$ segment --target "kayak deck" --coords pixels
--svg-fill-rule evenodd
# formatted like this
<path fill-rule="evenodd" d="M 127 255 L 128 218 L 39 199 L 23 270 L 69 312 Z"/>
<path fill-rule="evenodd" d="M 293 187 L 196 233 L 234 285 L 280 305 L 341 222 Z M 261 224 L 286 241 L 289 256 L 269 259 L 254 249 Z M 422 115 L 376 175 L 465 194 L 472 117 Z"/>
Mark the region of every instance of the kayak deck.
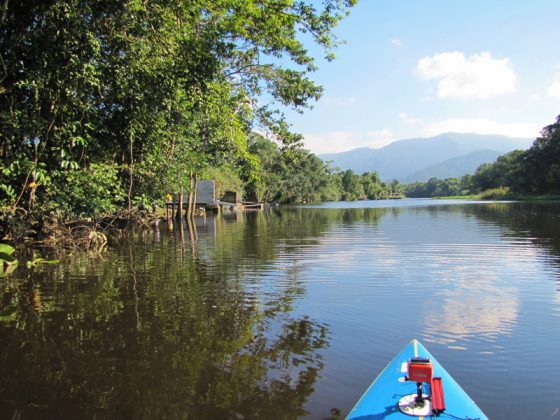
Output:
<path fill-rule="evenodd" d="M 488 418 L 449 374 L 418 340 L 412 340 L 386 367 L 373 382 L 353 408 L 347 417 L 348 420 L 401 419 L 412 420 L 416 418 L 423 419 L 467 419 L 471 420 Z M 435 415 L 427 408 L 425 413 L 419 412 L 415 414 L 405 414 L 399 407 L 399 401 L 417 392 L 416 382 L 402 380 L 406 375 L 406 362 L 413 357 L 429 358 L 433 365 L 434 377 L 441 377 L 441 383 L 445 397 L 445 412 Z M 428 384 L 423 385 L 423 394 L 431 395 L 432 393 Z"/>

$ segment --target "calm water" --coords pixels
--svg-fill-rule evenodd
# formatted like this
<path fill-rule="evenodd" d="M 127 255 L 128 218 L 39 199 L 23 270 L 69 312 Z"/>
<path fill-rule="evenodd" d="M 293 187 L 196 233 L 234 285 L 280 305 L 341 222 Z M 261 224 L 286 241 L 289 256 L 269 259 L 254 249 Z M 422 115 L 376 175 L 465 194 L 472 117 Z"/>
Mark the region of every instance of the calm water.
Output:
<path fill-rule="evenodd" d="M 481 203 L 405 200 L 399 201 L 344 203 L 229 215 L 197 222 L 197 239 L 190 242 L 187 228 L 168 231 L 166 223 L 155 229 L 131 231 L 113 243 L 113 248 L 102 256 L 72 255 L 59 265 L 29 271 L 20 267 L 14 276 L 0 279 L 0 418 L 124 418 L 255 419 L 326 418 L 338 410 L 345 415 L 379 371 L 412 338 L 419 338 L 492 419 L 533 419 L 560 418 L 560 204 Z"/>

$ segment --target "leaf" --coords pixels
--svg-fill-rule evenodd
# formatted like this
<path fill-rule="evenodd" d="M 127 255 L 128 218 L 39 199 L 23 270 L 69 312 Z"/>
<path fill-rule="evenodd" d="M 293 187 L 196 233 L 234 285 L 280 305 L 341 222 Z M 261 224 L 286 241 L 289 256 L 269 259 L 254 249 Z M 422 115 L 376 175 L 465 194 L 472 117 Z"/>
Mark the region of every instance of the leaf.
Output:
<path fill-rule="evenodd" d="M 18 265 L 17 259 L 14 263 L 5 265 L 7 264 L 0 262 L 0 277 L 4 277 L 14 272 Z"/>
<path fill-rule="evenodd" d="M 17 260 L 13 255 L 7 253 L 1 252 L 0 253 L 0 262 L 3 262 L 7 264 L 11 264 L 18 261 Z"/>
<path fill-rule="evenodd" d="M 35 267 L 40 264 L 57 264 L 61 262 L 58 260 L 48 260 L 38 257 L 40 258 L 34 258 L 33 260 L 29 261 L 28 260 L 26 264 L 28 269 L 29 268 Z"/>
<path fill-rule="evenodd" d="M 0 244 L 0 249 L 4 250 L 9 252 L 0 252 L 0 277 L 3 277 L 11 273 L 17 268 L 18 262 L 16 258 L 12 254 L 15 250 L 8 245 L 4 244 Z"/>
<path fill-rule="evenodd" d="M 0 253 L 2 253 L 10 255 L 14 253 L 15 252 L 15 248 L 14 248 L 9 245 L 0 243 Z"/>

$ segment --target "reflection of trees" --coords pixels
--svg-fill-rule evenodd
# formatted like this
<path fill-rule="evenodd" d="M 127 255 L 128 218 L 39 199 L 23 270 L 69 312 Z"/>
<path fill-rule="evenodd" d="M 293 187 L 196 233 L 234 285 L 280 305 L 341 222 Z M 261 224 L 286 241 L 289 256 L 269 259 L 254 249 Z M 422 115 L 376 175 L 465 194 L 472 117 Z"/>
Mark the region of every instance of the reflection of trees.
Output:
<path fill-rule="evenodd" d="M 494 203 L 490 205 L 468 207 L 468 210 L 478 218 L 487 222 L 507 227 L 508 229 L 507 236 L 517 238 L 525 238 L 554 257 L 560 257 L 560 223 L 558 223 L 558 204 L 554 203 L 540 203 L 520 202 L 518 203 Z M 560 270 L 559 260 L 555 258 L 550 261 Z"/>
<path fill-rule="evenodd" d="M 517 320 L 521 306 L 521 300 L 518 288 L 511 283 L 511 277 L 507 273 L 522 269 L 523 259 L 528 251 L 533 259 L 535 255 L 546 258 L 546 264 L 556 270 L 557 291 L 560 291 L 560 226 L 557 222 L 558 218 L 558 205 L 549 203 L 489 203 L 482 205 L 449 207 L 449 211 L 460 211 L 468 217 L 476 216 L 479 225 L 491 229 L 494 225 L 507 243 L 513 245 L 494 251 L 488 247 L 487 252 L 497 256 L 501 270 L 498 276 L 494 270 L 478 271 L 472 267 L 468 270 L 454 270 L 453 275 L 454 288 L 447 287 L 437 292 L 442 298 L 442 302 L 435 311 L 428 309 L 424 329 L 427 336 L 432 341 L 449 345 L 469 336 L 483 336 L 487 340 L 493 341 L 497 335 L 510 333 L 517 324 Z M 536 253 L 526 249 L 528 242 L 542 251 Z M 441 280 L 444 284 L 451 284 L 444 276 Z M 560 294 L 556 292 L 555 300 L 560 303 Z M 522 243 L 517 252 L 517 243 Z"/>
<path fill-rule="evenodd" d="M 477 225 L 492 231 L 491 236 L 500 235 L 504 237 L 506 244 L 493 249 L 491 245 L 495 245 L 495 239 L 490 243 L 485 243 L 483 238 L 477 237 L 478 243 L 462 243 L 460 249 L 453 243 L 446 244 L 445 255 L 447 260 L 465 253 L 465 258 L 469 258 L 469 265 L 454 264 L 451 274 L 442 273 L 439 280 L 446 286 L 438 290 L 437 294 L 441 301 L 434 309 L 427 309 L 424 330 L 430 341 L 445 344 L 452 344 L 468 337 L 479 337 L 493 342 L 498 335 L 510 333 L 516 325 L 521 307 L 521 296 L 517 286 L 512 283 L 510 274 L 523 269 L 523 260 L 528 254 L 533 257 L 534 253 L 523 244 L 528 242 L 555 256 L 560 256 L 560 227 L 555 221 L 557 217 L 557 206 L 540 203 L 487 203 L 479 205 L 429 207 L 428 211 L 431 216 L 436 217 L 456 213 L 477 219 Z M 483 260 L 478 270 L 475 260 L 467 254 L 476 248 L 476 255 Z M 491 269 L 493 261 L 500 269 Z M 555 257 L 553 264 L 559 266 Z M 515 243 L 522 243 L 518 248 Z"/>
<path fill-rule="evenodd" d="M 177 231 L 157 239 L 149 233 L 132 232 L 104 261 L 75 256 L 67 266 L 49 267 L 24 279 L 12 279 L 12 286 L 1 291 L 3 320 L 0 324 L 0 339 L 4 345 L 0 360 L 1 413 L 10 416 L 17 411 L 24 417 L 78 418 L 82 417 L 153 418 L 294 418 L 305 414 L 304 404 L 311 394 L 322 364 L 318 350 L 328 345 L 327 327 L 311 319 L 292 315 L 294 299 L 305 291 L 296 272 L 288 270 L 285 278 L 276 278 L 266 291 L 247 287 L 243 282 L 244 270 L 250 265 L 265 267 L 275 258 L 276 235 L 283 227 L 269 222 L 264 213 L 258 213 L 218 231 L 213 247 L 201 237 L 198 241 L 177 241 Z M 314 226 L 299 233 L 302 240 L 316 234 L 323 222 L 317 221 Z M 282 223 L 292 224 L 294 215 L 287 215 Z M 44 295 L 37 309 L 37 296 L 43 289 Z"/>

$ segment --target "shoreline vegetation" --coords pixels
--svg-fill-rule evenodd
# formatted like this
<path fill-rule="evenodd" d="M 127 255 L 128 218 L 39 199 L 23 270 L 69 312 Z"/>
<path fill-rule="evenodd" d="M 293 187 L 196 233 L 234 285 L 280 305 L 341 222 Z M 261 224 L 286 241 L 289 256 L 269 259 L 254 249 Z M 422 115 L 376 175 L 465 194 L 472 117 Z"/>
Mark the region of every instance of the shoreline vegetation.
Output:
<path fill-rule="evenodd" d="M 403 185 L 399 181 L 383 182 L 374 168 L 363 174 L 334 168 L 303 147 L 303 135 L 293 132 L 285 114 L 287 109 L 303 112 L 322 96 L 324 89 L 312 79 L 318 57 L 311 56 L 308 43 L 314 43 L 329 62 L 339 43 L 333 30 L 350 11 L 357 0 L 328 0 L 320 7 L 311 0 L 296 2 L 238 2 L 235 8 L 209 0 L 166 2 L 112 2 L 58 0 L 26 4 L 7 2 L 0 16 L 0 242 L 12 244 L 50 244 L 54 246 L 86 246 L 103 241 L 104 233 L 129 223 L 152 223 L 144 210 L 164 205 L 166 195 L 177 193 L 189 199 L 186 209 L 187 221 L 194 217 L 196 183 L 202 179 L 214 179 L 217 191 L 238 191 L 246 201 L 292 204 L 328 201 L 468 195 L 476 194 L 492 199 L 512 195 L 527 196 L 556 193 L 560 184 L 560 118 L 545 128 L 529 150 L 512 152 L 464 177 Z"/>
<path fill-rule="evenodd" d="M 195 192 L 197 179 L 215 179 L 236 191 L 242 184 L 245 196 L 258 201 L 273 201 L 272 193 L 266 185 L 282 183 L 279 194 L 286 203 L 314 199 L 329 168 L 301 146 L 302 136 L 292 131 L 285 110 L 303 112 L 322 96 L 323 88 L 312 79 L 319 58 L 331 61 L 340 43 L 333 32 L 341 19 L 347 16 L 357 0 L 329 0 L 319 5 L 310 0 L 294 2 L 242 2 L 188 1 L 112 2 L 56 0 L 49 2 L 6 2 L 0 13 L 0 240 L 15 243 L 26 237 L 44 236 L 52 224 L 67 225 L 76 220 L 93 220 L 162 203 L 166 194 Z M 319 179 L 278 179 L 278 169 L 298 168 L 298 174 L 319 173 Z M 188 219 L 193 215 L 194 199 L 186 208 Z M 267 134 L 267 143 L 257 141 L 258 132 Z M 264 158 L 276 159 L 268 172 Z M 262 160 L 253 150 L 263 145 Z M 309 44 L 315 44 L 313 56 Z"/>
<path fill-rule="evenodd" d="M 454 196 L 442 196 L 432 197 L 433 199 L 444 200 L 452 199 L 463 200 L 485 200 L 492 201 L 490 200 L 499 201 L 521 201 L 534 202 L 532 201 L 541 202 L 549 202 L 560 201 L 560 194 L 527 195 L 509 194 L 498 196 L 495 198 L 484 198 L 481 193 L 476 195 Z"/>
<path fill-rule="evenodd" d="M 481 165 L 473 175 L 442 180 L 434 178 L 424 183 L 400 184 L 396 179 L 390 183 L 382 182 L 376 172 L 367 172 L 359 176 L 351 170 L 335 171 L 306 149 L 292 149 L 288 155 L 273 141 L 255 133 L 249 133 L 248 150 L 260 165 L 260 194 L 232 167 L 206 168 L 205 174 L 216 181 L 216 189 L 219 194 L 227 189 L 243 191 L 244 195 L 287 204 L 333 201 L 371 200 L 395 198 L 419 198 L 512 201 L 560 201 L 560 194 L 556 193 L 555 177 L 559 178 L 560 115 L 555 123 L 543 129 L 543 137 L 536 139 L 532 147 L 525 151 L 514 151 L 499 157 L 495 163 Z M 158 213 L 154 210 L 159 206 L 163 207 L 164 198 L 148 197 L 144 193 L 139 197 L 135 197 L 128 209 L 121 198 L 121 208 L 114 201 L 110 204 L 111 212 L 99 212 L 100 208 L 92 207 L 81 212 L 74 211 L 80 206 L 70 207 L 71 211 L 48 205 L 37 206 L 34 198 L 30 199 L 28 208 L 3 205 L 0 209 L 1 242 L 35 247 L 92 250 L 99 253 L 106 247 L 109 235 L 120 235 L 120 230 L 132 223 L 148 227 L 163 218 L 163 212 Z M 89 188 L 96 188 L 95 180 L 90 180 L 93 184 L 81 186 L 82 200 L 103 200 L 104 196 L 87 195 L 92 192 Z M 190 200 L 189 206 L 193 205 L 193 210 L 185 212 L 187 225 L 194 216 L 194 202 Z M 196 177 L 189 188 L 196 189 Z M 237 169 L 245 169 L 242 163 Z M 67 195 L 63 200 L 72 199 Z M 10 187 L 3 184 L 4 190 Z M 152 213 L 146 210 L 153 207 Z M 444 194 L 454 192 L 459 194 Z"/>
<path fill-rule="evenodd" d="M 512 200 L 533 201 L 556 200 L 560 195 L 560 114 L 553 123 L 543 128 L 540 137 L 536 138 L 530 148 L 526 150 L 515 150 L 500 156 L 492 163 L 485 163 L 479 166 L 474 174 L 456 178 L 441 179 L 433 178 L 425 182 L 418 182 L 407 184 L 404 188 L 405 196 L 413 198 L 439 198 L 446 197 L 491 200 Z"/>

